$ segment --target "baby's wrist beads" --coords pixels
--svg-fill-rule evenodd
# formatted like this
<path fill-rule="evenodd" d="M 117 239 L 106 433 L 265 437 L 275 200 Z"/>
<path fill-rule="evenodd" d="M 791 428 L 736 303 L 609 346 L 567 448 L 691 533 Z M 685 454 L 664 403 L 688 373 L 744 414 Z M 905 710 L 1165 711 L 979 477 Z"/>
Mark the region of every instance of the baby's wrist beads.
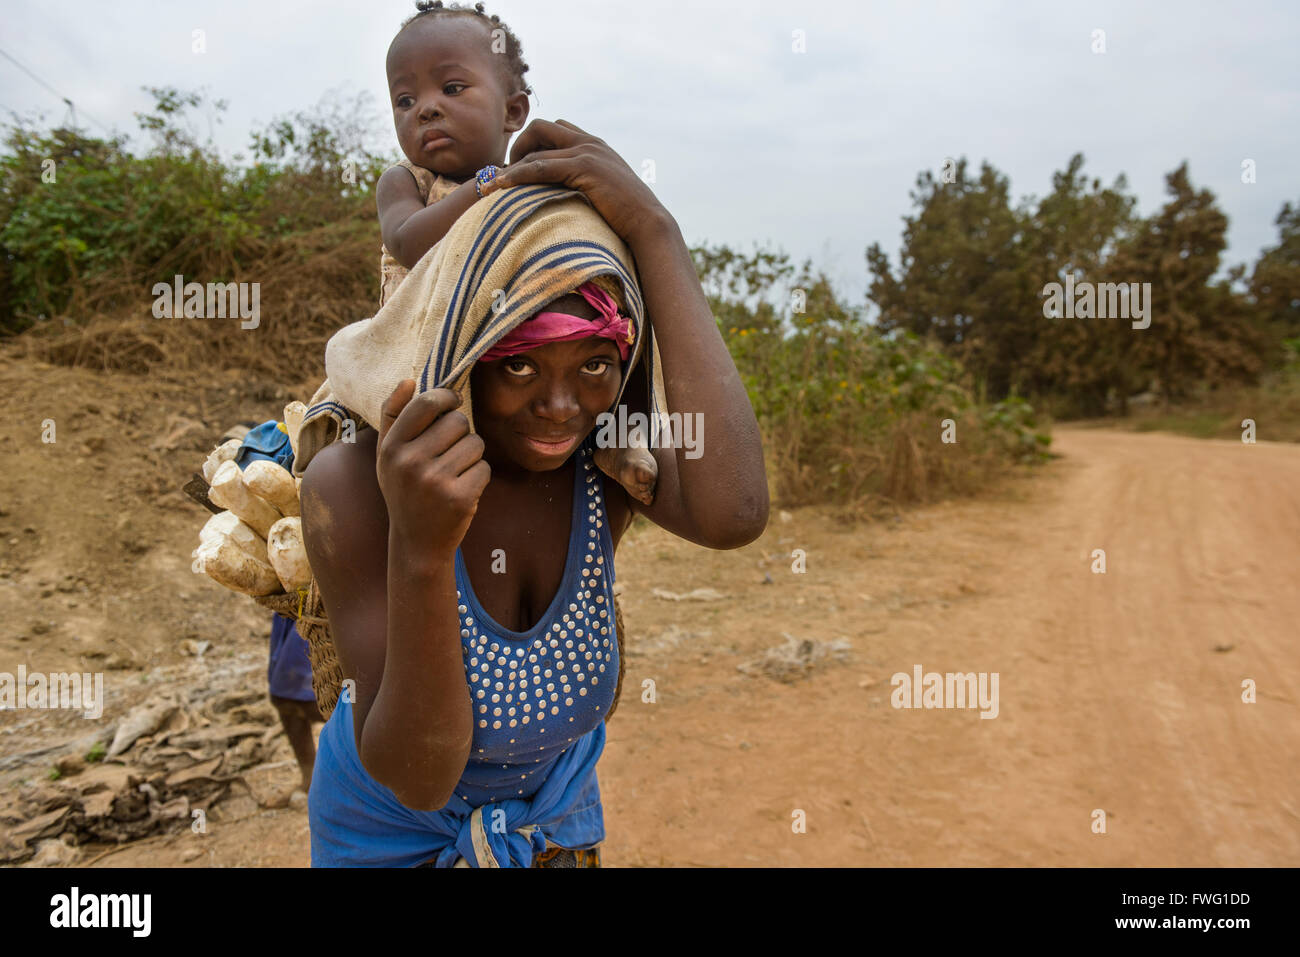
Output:
<path fill-rule="evenodd" d="M 482 187 L 495 178 L 498 172 L 498 167 L 494 165 L 488 165 L 478 171 L 475 178 L 476 184 L 476 193 L 481 198 L 483 194 Z"/>

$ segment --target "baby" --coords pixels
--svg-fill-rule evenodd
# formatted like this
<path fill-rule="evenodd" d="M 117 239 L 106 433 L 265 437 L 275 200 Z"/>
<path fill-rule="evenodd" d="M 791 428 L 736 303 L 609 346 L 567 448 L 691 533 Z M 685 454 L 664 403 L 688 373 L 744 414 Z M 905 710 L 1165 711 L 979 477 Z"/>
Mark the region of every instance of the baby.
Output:
<path fill-rule="evenodd" d="M 396 133 L 406 159 L 382 174 L 377 186 L 377 203 L 383 241 L 381 256 L 381 307 L 413 267 L 448 231 L 454 222 L 479 199 L 479 175 L 486 181 L 505 160 L 511 134 L 522 129 L 528 116 L 530 88 L 522 81 L 528 66 L 522 59 L 520 42 L 498 17 L 485 15 L 482 2 L 472 9 L 421 1 L 416 4 L 419 12 L 405 21 L 389 48 L 386 67 Z M 627 448 L 597 448 L 594 459 L 599 468 L 645 505 L 653 502 L 658 467 L 642 436 Z"/>

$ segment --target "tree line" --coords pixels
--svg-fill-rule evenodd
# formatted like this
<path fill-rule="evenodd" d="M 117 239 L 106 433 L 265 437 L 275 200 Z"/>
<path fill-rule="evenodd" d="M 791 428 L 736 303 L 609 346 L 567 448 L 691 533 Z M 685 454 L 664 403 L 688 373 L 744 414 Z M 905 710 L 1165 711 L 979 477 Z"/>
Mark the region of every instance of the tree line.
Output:
<path fill-rule="evenodd" d="M 877 326 L 884 335 L 903 329 L 934 340 L 967 368 L 990 400 L 1016 395 L 1044 398 L 1060 415 L 1096 415 L 1123 409 L 1135 393 L 1153 392 L 1168 402 L 1184 399 L 1198 389 L 1258 381 L 1261 374 L 1285 364 L 1300 347 L 1300 205 L 1285 204 L 1276 221 L 1280 236 L 1249 272 L 1241 265 L 1220 273 L 1228 220 L 1211 191 L 1194 186 L 1186 162 L 1166 176 L 1167 202 L 1150 217 L 1140 217 L 1122 174 L 1109 187 L 1083 173 L 1084 157 L 1078 153 L 1052 179 L 1052 189 L 1044 198 L 1012 204 L 1007 178 L 985 161 L 976 175 L 962 158 L 938 176 L 922 171 L 911 194 L 913 210 L 906 218 L 897 268 L 877 243 L 865 252 L 870 279 L 868 298 L 879 311 Z M 1055 307 L 1060 288 L 1093 290 L 1105 284 L 1149 292 L 1149 325 L 1107 315 L 1099 296 L 1078 314 Z"/>

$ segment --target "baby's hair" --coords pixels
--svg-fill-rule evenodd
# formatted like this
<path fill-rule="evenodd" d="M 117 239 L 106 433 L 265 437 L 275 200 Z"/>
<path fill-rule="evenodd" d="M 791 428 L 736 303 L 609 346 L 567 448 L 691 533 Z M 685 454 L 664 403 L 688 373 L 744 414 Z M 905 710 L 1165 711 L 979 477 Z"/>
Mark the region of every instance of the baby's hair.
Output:
<path fill-rule="evenodd" d="M 496 15 L 486 15 L 484 2 L 477 2 L 472 8 L 455 3 L 446 6 L 441 0 L 417 0 L 416 5 L 418 12 L 401 23 L 399 34 L 411 23 L 423 17 L 443 15 L 471 16 L 480 18 L 490 30 L 501 29 L 505 39 L 505 51 L 503 76 L 507 81 L 508 89 L 513 83 L 513 90 L 532 95 L 532 89 L 525 84 L 523 76 L 530 69 L 522 57 L 522 48 L 520 42 L 508 25 Z"/>

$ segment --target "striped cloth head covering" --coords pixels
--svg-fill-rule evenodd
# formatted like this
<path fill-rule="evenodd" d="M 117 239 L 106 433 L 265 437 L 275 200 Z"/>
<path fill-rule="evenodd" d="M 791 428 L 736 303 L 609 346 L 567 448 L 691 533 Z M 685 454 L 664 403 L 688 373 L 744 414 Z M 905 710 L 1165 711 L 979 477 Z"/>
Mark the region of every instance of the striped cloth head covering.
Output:
<path fill-rule="evenodd" d="M 496 191 L 481 199 L 455 222 L 446 236 L 423 257 L 374 316 L 346 326 L 330 339 L 326 348 L 326 380 L 313 397 L 300 428 L 293 472 L 300 477 L 318 450 L 345 435 L 349 425 L 379 424 L 383 403 L 402 379 L 415 378 L 418 394 L 436 388 L 450 388 L 461 397 L 460 410 L 474 427 L 469 383 L 472 366 L 500 339 L 549 303 L 590 281 L 610 295 L 636 331 L 630 361 L 624 365 L 622 382 L 610 412 L 622 401 L 630 372 L 642 357 L 647 362 L 648 408 L 652 415 L 668 412 L 658 345 L 647 322 L 633 258 L 625 245 L 579 191 L 552 185 L 524 185 Z"/>

